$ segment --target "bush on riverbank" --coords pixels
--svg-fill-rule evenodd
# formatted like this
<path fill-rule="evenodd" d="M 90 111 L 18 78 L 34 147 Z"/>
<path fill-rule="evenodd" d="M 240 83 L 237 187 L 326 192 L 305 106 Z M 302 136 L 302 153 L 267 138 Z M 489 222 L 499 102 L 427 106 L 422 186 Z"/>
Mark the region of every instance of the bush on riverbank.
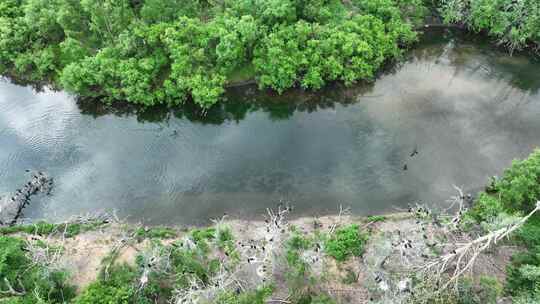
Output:
<path fill-rule="evenodd" d="M 509 169 L 505 170 L 502 179 L 494 180 L 486 191 L 490 193 L 481 193 L 473 206 L 465 215 L 470 221 L 481 224 L 485 228 L 499 225 L 506 220 L 512 221 L 512 217 L 521 216 L 533 210 L 540 198 L 540 150 L 535 150 L 527 159 L 514 161 Z M 507 277 L 506 292 L 515 297 L 515 303 L 535 303 L 540 301 L 540 216 L 535 215 L 519 229 L 514 239 L 520 245 L 526 247 L 528 251 L 514 256 L 511 263 L 507 267 Z"/>
<path fill-rule="evenodd" d="M 252 70 L 260 86 L 272 88 L 280 92 L 298 84 L 305 88 L 318 89 L 327 82 L 336 80 L 350 83 L 364 79 L 371 79 L 383 63 L 400 55 L 402 46 L 409 44 L 417 38 L 412 25 L 422 18 L 425 11 L 421 0 L 375 0 L 343 2 L 336 0 L 307 1 L 303 0 L 229 0 L 217 2 L 192 0 L 178 1 L 152 0 L 139 1 L 127 0 L 99 2 L 85 1 L 4 0 L 0 2 L 0 73 L 30 82 L 49 83 L 83 97 L 99 97 L 106 101 L 124 100 L 145 105 L 182 103 L 189 96 L 202 107 L 207 108 L 216 103 L 232 75 L 244 74 L 237 71 Z"/>
<path fill-rule="evenodd" d="M 502 178 L 493 180 L 487 191 L 480 193 L 478 198 L 467 215 L 478 222 L 487 221 L 491 220 L 503 212 L 509 213 L 518 213 L 525 214 L 533 210 L 538 200 L 540 200 L 540 149 L 536 149 L 526 160 L 515 160 L 510 168 L 505 171 Z"/>
<path fill-rule="evenodd" d="M 39 303 L 43 304 L 66 303 L 70 301 L 75 295 L 75 288 L 68 283 L 68 273 L 58 270 L 52 270 L 38 263 L 33 262 L 27 255 L 28 250 L 24 242 L 19 239 L 0 235 L 0 302 L 13 304 L 28 304 Z M 3 302 L 2 298 L 7 299 L 7 302 Z"/>
<path fill-rule="evenodd" d="M 359 256 L 363 253 L 365 244 L 367 240 L 367 236 L 359 231 L 359 225 L 351 225 L 350 226 L 339 229 L 326 241 L 325 246 L 325 250 L 328 255 L 334 257 L 338 261 L 344 261 L 350 256 Z"/>
<path fill-rule="evenodd" d="M 499 41 L 511 50 L 519 49 L 531 43 L 536 48 L 540 47 L 540 3 L 536 0 L 525 0 L 521 1 L 507 0 L 439 0 L 440 8 L 442 14 L 445 21 L 451 23 L 461 23 L 466 25 L 474 31 L 478 32 L 483 31 L 499 39 Z"/>

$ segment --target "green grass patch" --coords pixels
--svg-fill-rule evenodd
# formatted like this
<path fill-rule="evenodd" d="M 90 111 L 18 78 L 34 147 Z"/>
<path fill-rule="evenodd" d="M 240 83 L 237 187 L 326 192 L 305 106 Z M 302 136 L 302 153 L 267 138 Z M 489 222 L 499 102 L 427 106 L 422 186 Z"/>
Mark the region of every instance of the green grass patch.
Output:
<path fill-rule="evenodd" d="M 387 218 L 386 216 L 380 215 L 371 215 L 373 216 L 369 216 L 366 218 L 368 222 L 382 222 L 386 220 Z"/>
<path fill-rule="evenodd" d="M 337 230 L 325 243 L 325 248 L 326 254 L 335 258 L 336 260 L 341 262 L 347 260 L 351 256 L 360 256 L 364 252 L 365 248 L 364 248 L 368 238 L 366 234 L 360 232 L 358 225 L 354 224 Z"/>
<path fill-rule="evenodd" d="M 88 231 L 95 230 L 106 224 L 104 222 L 98 221 L 83 224 L 79 223 L 63 223 L 57 224 L 49 223 L 44 221 L 40 221 L 33 224 L 23 225 L 18 225 L 0 228 L 0 235 L 7 235 L 19 233 L 23 233 L 35 235 L 46 236 L 56 234 L 62 234 L 69 238 L 77 235 L 84 232 Z"/>
<path fill-rule="evenodd" d="M 177 231 L 175 229 L 168 227 L 156 227 L 146 228 L 140 227 L 142 228 L 138 228 L 135 234 L 137 238 L 142 239 L 148 238 L 153 239 L 168 239 L 177 237 L 178 235 Z"/>

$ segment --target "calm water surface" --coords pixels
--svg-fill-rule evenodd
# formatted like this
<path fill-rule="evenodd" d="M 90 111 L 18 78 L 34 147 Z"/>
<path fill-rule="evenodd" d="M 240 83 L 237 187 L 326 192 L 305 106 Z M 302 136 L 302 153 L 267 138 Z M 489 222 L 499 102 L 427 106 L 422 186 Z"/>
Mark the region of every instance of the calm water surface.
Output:
<path fill-rule="evenodd" d="M 0 192 L 12 191 L 27 180 L 23 169 L 34 168 L 46 171 L 55 177 L 56 185 L 52 196 L 37 198 L 25 211 L 25 217 L 58 220 L 86 212 L 114 209 L 131 220 L 159 224 L 197 224 L 226 212 L 246 217 L 262 214 L 266 208 L 282 200 L 291 202 L 296 208 L 296 215 L 313 215 L 335 212 L 341 203 L 359 214 L 382 213 L 418 200 L 428 203 L 440 203 L 453 194 L 452 184 L 462 186 L 470 192 L 479 191 L 491 175 L 499 175 L 512 159 L 524 157 L 540 144 L 540 64 L 534 58 L 520 55 L 507 56 L 486 44 L 449 36 L 436 39 L 429 38 L 408 55 L 410 59 L 381 76 L 373 84 L 344 88 L 336 85 L 317 93 L 294 91 L 278 96 L 249 87 L 236 88 L 227 93 L 227 101 L 203 115 L 193 107 L 169 110 L 162 108 L 147 110 L 119 107 L 113 108 L 77 101 L 64 93 L 49 91 L 36 92 L 31 88 L 12 84 L 5 80 L 0 82 Z M 416 148 L 420 154 L 409 157 Z"/>

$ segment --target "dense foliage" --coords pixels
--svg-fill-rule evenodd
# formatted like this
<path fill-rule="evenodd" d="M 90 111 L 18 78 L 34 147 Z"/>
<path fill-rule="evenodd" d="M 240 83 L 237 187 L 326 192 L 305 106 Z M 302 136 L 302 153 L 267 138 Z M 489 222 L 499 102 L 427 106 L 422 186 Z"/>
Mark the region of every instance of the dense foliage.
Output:
<path fill-rule="evenodd" d="M 52 270 L 30 260 L 26 253 L 27 251 L 25 243 L 19 239 L 10 237 L 0 236 L 0 298 L 0 302 L 4 303 L 17 304 L 30 304 L 39 303 L 44 304 L 65 303 L 75 296 L 75 290 L 68 282 L 68 277 L 65 272 L 58 270 Z M 7 303 L 1 299 L 3 297 L 7 297 Z"/>
<path fill-rule="evenodd" d="M 135 303 L 134 299 L 136 294 L 136 289 L 135 282 L 137 274 L 131 267 L 123 265 L 125 266 L 116 266 L 108 271 L 108 275 L 103 274 L 99 280 L 93 283 L 75 300 L 74 304 L 108 304 L 113 303 L 122 304 Z"/>
<path fill-rule="evenodd" d="M 367 240 L 367 236 L 359 231 L 359 225 L 351 225 L 346 227 L 336 230 L 334 234 L 326 241 L 325 246 L 325 250 L 328 255 L 333 257 L 339 261 L 345 261 L 350 255 L 357 256 L 362 254 L 364 250 L 365 244 Z"/>
<path fill-rule="evenodd" d="M 337 0 L 227 0 L 219 1 L 197 0 L 170 1 L 162 0 L 104 0 L 100 1 L 76 0 L 0 0 L 0 73 L 24 81 L 49 83 L 84 97 L 99 97 L 106 101 L 122 100 L 145 105 L 181 103 L 191 96 L 196 103 L 205 109 L 215 103 L 224 91 L 224 86 L 239 75 L 256 78 L 260 86 L 282 91 L 296 85 L 316 90 L 329 81 L 339 80 L 350 83 L 363 79 L 371 79 L 384 62 L 400 55 L 400 47 L 414 41 L 416 36 L 412 28 L 425 12 L 421 0 L 357 0 L 344 2 Z"/>
<path fill-rule="evenodd" d="M 530 212 L 540 198 L 540 150 L 535 150 L 527 159 L 513 162 L 511 167 L 505 171 L 503 176 L 499 179 L 494 179 L 483 194 L 481 193 L 471 209 L 465 214 L 468 223 L 480 223 L 482 227 L 488 230 L 492 227 L 497 228 L 503 227 L 523 215 Z M 518 244 L 527 248 L 526 252 L 515 255 L 507 268 L 507 274 L 506 291 L 514 297 L 514 303 L 540 303 L 540 216 L 535 215 L 518 231 L 514 241 Z"/>
<path fill-rule="evenodd" d="M 518 1 L 512 0 L 440 0 L 441 4 L 441 11 L 446 22 L 466 24 L 470 28 L 475 31 L 484 31 L 497 38 L 511 49 L 518 49 L 531 43 L 536 47 L 540 47 L 540 2 L 536 0 L 522 0 Z"/>
<path fill-rule="evenodd" d="M 488 221 L 496 217 L 502 213 L 527 213 L 534 209 L 537 201 L 540 200 L 540 149 L 533 152 L 527 159 L 514 161 L 511 167 L 505 171 L 502 178 L 493 180 L 485 192 L 481 193 L 471 209 L 467 215 L 474 218 L 476 222 Z"/>

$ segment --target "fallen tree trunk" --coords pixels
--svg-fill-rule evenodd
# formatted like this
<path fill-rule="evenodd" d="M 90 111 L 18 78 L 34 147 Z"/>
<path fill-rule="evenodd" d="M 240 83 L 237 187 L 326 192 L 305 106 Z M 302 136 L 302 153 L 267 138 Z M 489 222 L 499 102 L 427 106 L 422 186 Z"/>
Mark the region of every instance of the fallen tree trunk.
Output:
<path fill-rule="evenodd" d="M 18 189 L 14 192 L 0 197 L 0 226 L 14 225 L 21 215 L 22 211 L 29 202 L 32 196 L 38 193 L 44 193 L 49 194 L 52 189 L 53 179 L 44 173 L 42 172 L 32 173 L 30 181 L 25 184 L 22 188 Z"/>

